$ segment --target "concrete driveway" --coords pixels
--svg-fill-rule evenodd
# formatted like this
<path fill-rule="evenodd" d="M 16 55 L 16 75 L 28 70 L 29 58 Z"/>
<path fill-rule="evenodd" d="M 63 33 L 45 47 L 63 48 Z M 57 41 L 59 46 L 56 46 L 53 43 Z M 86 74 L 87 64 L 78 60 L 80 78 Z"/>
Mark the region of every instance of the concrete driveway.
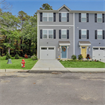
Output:
<path fill-rule="evenodd" d="M 104 62 L 105 64 L 105 59 L 101 59 L 103 60 L 100 62 Z"/>
<path fill-rule="evenodd" d="M 52 60 L 40 60 L 42 59 L 38 60 L 38 61 L 31 70 L 35 70 L 37 68 L 61 68 L 62 69 L 63 68 L 64 70 L 64 66 L 57 60 L 56 59 Z"/>

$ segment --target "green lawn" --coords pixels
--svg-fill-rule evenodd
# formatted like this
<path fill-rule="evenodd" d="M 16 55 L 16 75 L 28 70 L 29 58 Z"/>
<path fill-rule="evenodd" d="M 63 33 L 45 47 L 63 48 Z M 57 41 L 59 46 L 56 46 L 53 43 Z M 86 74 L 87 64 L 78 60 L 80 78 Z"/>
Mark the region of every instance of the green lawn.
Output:
<path fill-rule="evenodd" d="M 9 60 L 0 60 L 0 69 L 26 69 L 30 70 L 34 65 L 37 61 L 38 60 L 33 60 L 30 58 L 26 59 L 25 60 L 25 68 L 22 68 L 21 65 L 22 59 L 12 59 L 12 64 L 7 64 L 7 61 Z"/>
<path fill-rule="evenodd" d="M 87 62 L 85 61 L 60 61 L 63 66 L 67 68 L 105 68 L 105 63 L 101 62 L 100 62 L 90 61 L 92 62 L 88 61 Z"/>

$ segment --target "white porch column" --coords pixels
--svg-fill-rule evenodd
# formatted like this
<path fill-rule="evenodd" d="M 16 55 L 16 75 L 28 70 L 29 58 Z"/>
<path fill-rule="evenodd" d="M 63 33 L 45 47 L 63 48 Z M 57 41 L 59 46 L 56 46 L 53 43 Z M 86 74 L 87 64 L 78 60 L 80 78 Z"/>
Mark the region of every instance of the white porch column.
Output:
<path fill-rule="evenodd" d="M 68 50 L 69 46 L 67 46 L 67 60 L 68 58 L 69 51 Z"/>

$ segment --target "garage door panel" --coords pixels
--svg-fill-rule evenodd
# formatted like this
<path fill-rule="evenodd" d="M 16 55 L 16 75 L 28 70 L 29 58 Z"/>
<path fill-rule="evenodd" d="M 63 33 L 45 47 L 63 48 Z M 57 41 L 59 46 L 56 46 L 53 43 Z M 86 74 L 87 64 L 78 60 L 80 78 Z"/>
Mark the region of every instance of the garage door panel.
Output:
<path fill-rule="evenodd" d="M 40 59 L 55 59 L 55 47 L 41 47 L 40 53 L 41 51 L 40 55 Z"/>
<path fill-rule="evenodd" d="M 100 60 L 105 59 L 105 48 L 102 48 L 98 47 L 100 48 L 93 48 L 93 59 Z"/>

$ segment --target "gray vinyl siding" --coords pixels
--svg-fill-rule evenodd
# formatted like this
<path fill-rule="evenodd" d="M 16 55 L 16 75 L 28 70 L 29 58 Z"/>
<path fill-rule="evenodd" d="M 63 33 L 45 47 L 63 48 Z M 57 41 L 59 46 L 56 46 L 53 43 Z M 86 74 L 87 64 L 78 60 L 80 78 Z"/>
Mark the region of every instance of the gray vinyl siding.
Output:
<path fill-rule="evenodd" d="M 60 57 L 60 50 L 58 51 L 59 46 L 60 48 L 59 44 L 59 41 L 70 41 L 70 45 L 68 49 L 69 54 L 68 55 L 69 60 L 73 54 L 73 27 L 68 28 L 70 27 L 66 26 L 68 27 L 63 26 L 65 27 L 61 26 L 63 27 L 53 26 L 48 27 L 42 26 L 41 27 L 40 25 L 39 30 L 44 29 L 55 29 L 56 31 L 56 39 L 39 39 L 39 43 L 40 41 L 39 46 L 55 46 L 56 48 L 56 57 L 57 59 L 59 55 Z M 60 29 L 65 29 L 69 30 L 69 39 L 59 39 L 59 30 L 62 30 Z M 40 50 L 38 51 L 39 53 L 40 55 Z M 37 57 L 40 58 L 40 56 Z"/>
<path fill-rule="evenodd" d="M 71 12 L 69 15 L 69 22 L 59 22 L 59 13 L 56 13 L 56 22 L 43 22 L 43 18 L 41 23 L 39 20 L 39 25 L 73 25 L 73 14 Z"/>
<path fill-rule="evenodd" d="M 91 55 L 89 56 L 92 57 L 92 50 L 93 46 L 105 46 L 105 39 L 100 40 L 96 39 L 95 38 L 95 30 L 100 29 L 105 30 L 105 22 L 103 23 L 95 23 L 95 21 L 94 14 L 90 13 L 89 14 L 89 22 L 79 22 L 79 15 L 77 12 L 75 15 L 75 50 L 77 58 L 80 53 L 79 42 L 80 41 L 90 41 L 91 44 L 90 48 L 90 52 L 88 48 L 87 50 L 87 54 Z M 82 30 L 80 29 L 85 29 L 89 30 L 89 39 L 79 39 L 79 30 Z"/>

